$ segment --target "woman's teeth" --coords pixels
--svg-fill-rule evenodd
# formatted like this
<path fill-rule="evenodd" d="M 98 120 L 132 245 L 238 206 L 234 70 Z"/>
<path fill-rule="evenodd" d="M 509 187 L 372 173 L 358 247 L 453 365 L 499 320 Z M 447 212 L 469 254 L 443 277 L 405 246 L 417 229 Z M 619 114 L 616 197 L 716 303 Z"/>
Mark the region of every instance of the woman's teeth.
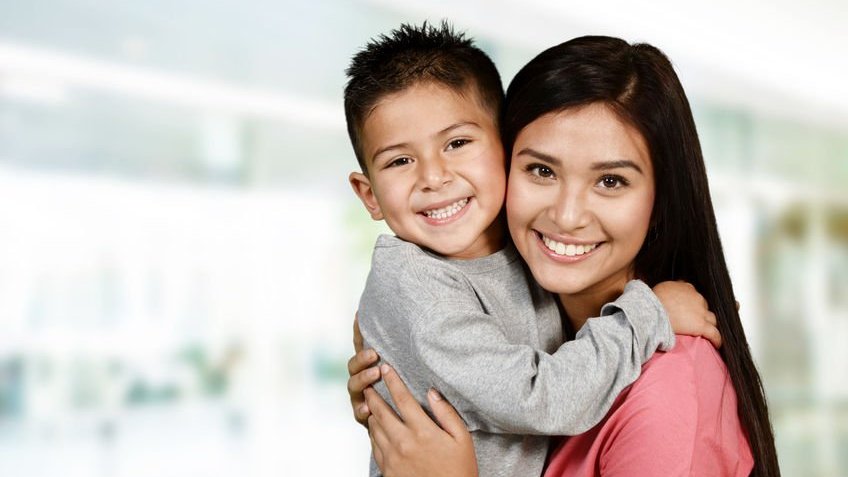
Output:
<path fill-rule="evenodd" d="M 429 218 L 438 219 L 445 219 L 450 217 L 454 215 L 464 207 L 468 202 L 469 198 L 464 198 L 454 203 L 442 208 L 424 211 L 423 214 Z"/>
<path fill-rule="evenodd" d="M 567 244 L 555 241 L 545 236 L 541 236 L 546 247 L 558 255 L 573 256 L 579 256 L 594 250 L 598 244 L 584 245 Z"/>

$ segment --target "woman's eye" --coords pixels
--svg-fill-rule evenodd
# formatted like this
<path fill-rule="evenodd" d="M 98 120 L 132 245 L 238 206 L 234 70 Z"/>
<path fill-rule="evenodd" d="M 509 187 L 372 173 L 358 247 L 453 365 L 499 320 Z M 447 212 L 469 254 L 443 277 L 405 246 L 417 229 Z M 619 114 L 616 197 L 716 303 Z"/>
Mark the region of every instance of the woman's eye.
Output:
<path fill-rule="evenodd" d="M 448 143 L 447 150 L 451 150 L 460 148 L 467 144 L 471 142 L 469 139 L 454 139 Z"/>
<path fill-rule="evenodd" d="M 386 166 L 388 168 L 393 167 L 397 167 L 409 164 L 411 162 L 411 158 L 407 157 L 399 157 L 389 162 Z"/>
<path fill-rule="evenodd" d="M 543 178 L 550 178 L 554 177 L 554 173 L 552 169 L 544 165 L 538 164 L 532 164 L 527 167 L 527 170 L 531 175 Z"/>
<path fill-rule="evenodd" d="M 612 190 L 618 189 L 625 186 L 630 183 L 624 178 L 620 176 L 614 175 L 607 175 L 602 177 L 598 183 L 602 188 Z"/>

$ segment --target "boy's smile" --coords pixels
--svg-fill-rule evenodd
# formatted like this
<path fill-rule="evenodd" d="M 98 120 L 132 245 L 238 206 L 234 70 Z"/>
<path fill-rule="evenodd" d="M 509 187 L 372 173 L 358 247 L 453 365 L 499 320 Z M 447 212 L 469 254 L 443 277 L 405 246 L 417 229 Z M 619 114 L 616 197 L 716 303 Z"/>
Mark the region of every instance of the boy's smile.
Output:
<path fill-rule="evenodd" d="M 401 238 L 451 258 L 478 258 L 495 252 L 503 246 L 503 226 L 498 219 L 504 200 L 506 178 L 503 151 L 496 125 L 491 113 L 477 101 L 475 88 L 462 95 L 444 86 L 433 83 L 421 83 L 385 97 L 378 103 L 364 122 L 362 136 L 368 174 L 352 173 L 350 179 L 353 188 L 375 220 L 385 219 L 390 228 Z"/>
<path fill-rule="evenodd" d="M 440 225 L 457 219 L 463 215 L 466 210 L 466 208 L 472 197 L 467 197 L 456 201 L 444 201 L 441 203 L 450 202 L 444 205 L 437 204 L 430 208 L 421 212 L 428 220 L 432 225 Z"/>

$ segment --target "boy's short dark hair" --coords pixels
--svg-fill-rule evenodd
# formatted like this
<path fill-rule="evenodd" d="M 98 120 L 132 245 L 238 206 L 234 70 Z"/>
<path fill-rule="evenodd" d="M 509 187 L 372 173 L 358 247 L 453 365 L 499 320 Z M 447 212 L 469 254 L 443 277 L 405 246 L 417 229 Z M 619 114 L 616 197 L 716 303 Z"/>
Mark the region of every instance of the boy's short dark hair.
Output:
<path fill-rule="evenodd" d="M 345 70 L 349 80 L 344 91 L 345 113 L 348 131 L 355 154 L 363 172 L 367 174 L 366 164 L 361 137 L 364 122 L 380 99 L 387 95 L 398 92 L 422 82 L 433 82 L 441 84 L 461 94 L 467 93 L 470 87 L 476 87 L 477 99 L 487 109 L 498 125 L 504 95 L 500 76 L 492 60 L 463 33 L 456 33 L 448 22 L 442 21 L 438 27 L 425 22 L 419 27 L 404 23 L 397 29 L 373 39 L 353 57 L 350 66 Z"/>

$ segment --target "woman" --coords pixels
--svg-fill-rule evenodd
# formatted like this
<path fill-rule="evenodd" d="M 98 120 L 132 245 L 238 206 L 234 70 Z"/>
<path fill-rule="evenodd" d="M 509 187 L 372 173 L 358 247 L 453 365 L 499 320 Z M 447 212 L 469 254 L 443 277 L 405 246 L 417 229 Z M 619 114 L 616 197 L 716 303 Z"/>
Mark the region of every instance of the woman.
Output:
<path fill-rule="evenodd" d="M 674 351 L 658 354 L 643 367 L 642 377 L 620 396 L 605 420 L 587 433 L 564 440 L 550 456 L 546 475 L 780 475 L 762 386 L 745 340 L 719 238 L 696 128 L 686 96 L 668 59 L 657 48 L 606 37 L 581 37 L 546 50 L 525 66 L 509 85 L 502 127 L 504 144 L 512 152 L 506 209 L 511 236 L 537 282 L 557 294 L 575 331 L 610 297 L 620 292 L 627 280 L 636 277 L 652 285 L 665 280 L 685 280 L 701 291 L 717 318 L 724 345 L 719 352 L 698 338 L 680 337 Z M 395 373 L 383 373 L 404 418 L 402 422 L 376 394 L 366 389 L 372 444 L 387 474 L 408 475 L 415 470 L 441 475 L 456 469 L 473 476 L 473 451 L 456 415 L 442 402 L 433 401 L 434 411 L 448 433 L 437 428 L 406 395 Z M 596 247 L 577 260 L 555 253 L 559 243 L 569 241 Z M 355 395 L 357 380 L 350 383 Z"/>

